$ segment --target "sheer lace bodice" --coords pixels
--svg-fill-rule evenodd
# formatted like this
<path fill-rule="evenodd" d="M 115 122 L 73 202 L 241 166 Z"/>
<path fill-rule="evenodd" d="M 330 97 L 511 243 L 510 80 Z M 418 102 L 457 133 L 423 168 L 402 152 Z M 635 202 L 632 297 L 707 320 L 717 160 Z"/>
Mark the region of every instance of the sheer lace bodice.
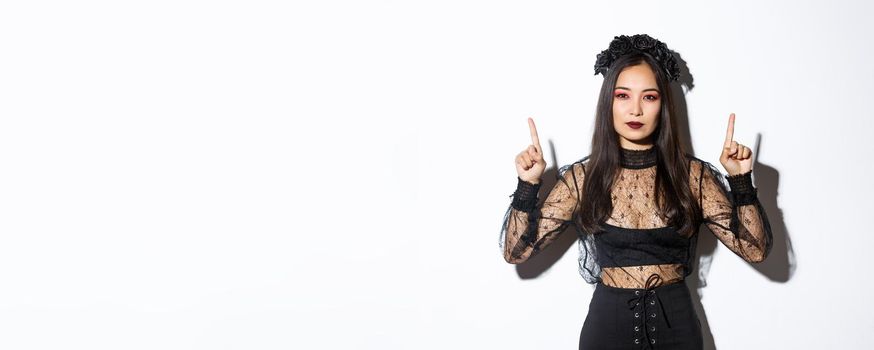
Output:
<path fill-rule="evenodd" d="M 656 163 L 655 146 L 645 150 L 621 149 L 620 169 L 611 191 L 613 210 L 609 219 L 602 224 L 604 230 L 592 233 L 582 231 L 574 218 L 579 214 L 580 200 L 585 200 L 583 189 L 588 161 L 588 157 L 559 168 L 558 181 L 541 204 L 538 200 L 539 186 L 517 179 L 517 187 L 510 205 L 505 214 L 499 244 L 506 261 L 514 264 L 524 262 L 554 241 L 561 232 L 570 227 L 575 228 L 578 238 L 580 275 L 589 283 L 601 283 L 622 288 L 644 288 L 645 282 L 653 275 L 658 275 L 665 284 L 680 280 L 690 273 L 696 246 L 697 232 L 686 238 L 668 225 L 657 209 L 654 198 Z M 751 172 L 726 177 L 709 163 L 687 154 L 689 165 L 689 187 L 701 210 L 701 215 L 696 219 L 695 228 L 704 223 L 726 247 L 746 261 L 753 263 L 763 261 L 771 249 L 772 237 L 769 223 L 752 184 Z"/>

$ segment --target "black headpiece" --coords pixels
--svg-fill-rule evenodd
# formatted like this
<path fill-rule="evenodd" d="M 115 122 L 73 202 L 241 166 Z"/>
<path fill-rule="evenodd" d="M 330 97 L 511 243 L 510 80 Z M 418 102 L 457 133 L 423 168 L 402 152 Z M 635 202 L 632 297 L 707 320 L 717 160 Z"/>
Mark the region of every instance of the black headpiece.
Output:
<path fill-rule="evenodd" d="M 629 37 L 625 35 L 615 36 L 608 49 L 603 51 L 597 55 L 595 66 L 595 75 L 600 74 L 605 75 L 611 64 L 618 58 L 623 55 L 636 52 L 640 52 L 648 54 L 655 59 L 666 73 L 670 81 L 677 80 L 680 74 L 678 65 L 674 57 L 674 51 L 668 49 L 664 43 L 645 34 L 637 34 Z"/>

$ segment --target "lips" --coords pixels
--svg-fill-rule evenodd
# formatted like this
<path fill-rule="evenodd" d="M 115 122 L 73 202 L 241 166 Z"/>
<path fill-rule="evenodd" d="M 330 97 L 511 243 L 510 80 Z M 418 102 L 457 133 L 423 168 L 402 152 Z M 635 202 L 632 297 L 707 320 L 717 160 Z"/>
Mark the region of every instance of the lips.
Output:
<path fill-rule="evenodd" d="M 643 124 L 638 122 L 630 122 L 626 123 L 628 126 L 634 129 L 637 129 L 643 126 Z"/>

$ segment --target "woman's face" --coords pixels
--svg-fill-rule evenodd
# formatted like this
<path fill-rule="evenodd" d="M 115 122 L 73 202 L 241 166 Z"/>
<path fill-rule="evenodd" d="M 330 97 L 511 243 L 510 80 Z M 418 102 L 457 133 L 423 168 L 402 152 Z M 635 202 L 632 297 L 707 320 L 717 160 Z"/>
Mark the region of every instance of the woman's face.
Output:
<path fill-rule="evenodd" d="M 614 128 L 619 136 L 620 146 L 627 149 L 648 149 L 653 143 L 651 136 L 658 125 L 661 106 L 661 95 L 657 85 L 655 74 L 647 63 L 626 67 L 620 73 L 613 94 L 613 104 L 612 102 Z M 635 129 L 630 124 L 643 124 Z"/>

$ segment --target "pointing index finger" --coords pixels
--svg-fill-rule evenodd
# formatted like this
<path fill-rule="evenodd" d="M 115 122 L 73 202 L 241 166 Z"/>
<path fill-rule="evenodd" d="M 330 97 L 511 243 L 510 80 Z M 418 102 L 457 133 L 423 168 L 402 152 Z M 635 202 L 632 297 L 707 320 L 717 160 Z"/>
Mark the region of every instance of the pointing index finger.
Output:
<path fill-rule="evenodd" d="M 539 153 L 541 150 L 539 139 L 537 132 L 536 127 L 532 118 L 529 117 L 528 120 L 529 127 L 531 135 L 532 143 L 536 148 Z"/>
<path fill-rule="evenodd" d="M 729 118 L 728 127 L 724 144 L 724 147 L 730 147 L 733 140 L 734 125 L 735 115 L 734 113 L 731 113 Z"/>

